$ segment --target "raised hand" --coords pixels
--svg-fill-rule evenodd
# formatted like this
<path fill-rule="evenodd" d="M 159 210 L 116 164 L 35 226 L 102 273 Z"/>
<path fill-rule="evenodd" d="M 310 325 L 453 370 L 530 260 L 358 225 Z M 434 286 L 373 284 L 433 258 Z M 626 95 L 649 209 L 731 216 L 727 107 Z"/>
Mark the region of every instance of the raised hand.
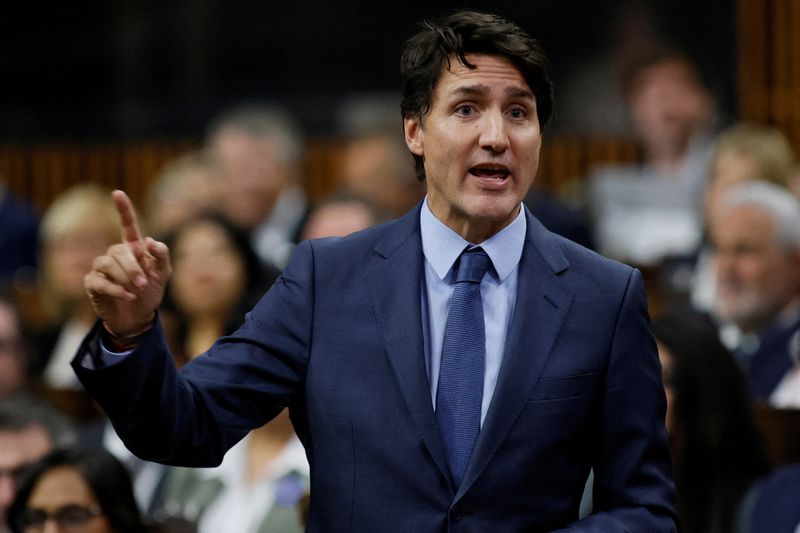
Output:
<path fill-rule="evenodd" d="M 136 213 L 130 200 L 123 191 L 115 190 L 111 196 L 120 215 L 122 224 L 122 242 L 109 247 L 105 254 L 94 259 L 92 270 L 84 277 L 84 287 L 94 310 L 110 332 L 119 337 L 127 337 L 146 329 L 152 323 L 155 312 L 161 303 L 167 282 L 172 272 L 167 245 L 148 237 L 143 239 L 139 229 Z"/>

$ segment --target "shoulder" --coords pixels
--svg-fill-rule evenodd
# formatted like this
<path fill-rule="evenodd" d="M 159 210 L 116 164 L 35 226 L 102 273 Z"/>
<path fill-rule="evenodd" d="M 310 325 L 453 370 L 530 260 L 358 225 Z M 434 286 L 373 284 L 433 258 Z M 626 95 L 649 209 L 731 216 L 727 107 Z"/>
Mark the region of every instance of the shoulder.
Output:
<path fill-rule="evenodd" d="M 632 278 L 639 276 L 638 271 L 630 266 L 603 256 L 583 246 L 550 231 L 545 228 L 535 217 L 531 216 L 528 227 L 529 234 L 528 241 L 554 272 L 558 273 L 560 279 L 574 290 L 582 290 L 587 289 L 616 292 L 626 287 Z"/>
<path fill-rule="evenodd" d="M 412 239 L 419 243 L 419 206 L 400 218 L 387 222 L 356 232 L 344 237 L 331 237 L 307 241 L 300 246 L 306 245 L 307 253 L 313 254 L 315 262 L 332 260 L 345 263 L 364 263 L 365 258 L 375 253 L 385 256 L 389 255 L 396 249 Z"/>
<path fill-rule="evenodd" d="M 557 241 L 559 247 L 567 258 L 572 266 L 580 273 L 592 275 L 602 274 L 607 276 L 628 278 L 635 269 L 631 266 L 609 258 L 561 236 L 553 234 L 552 238 Z"/>
<path fill-rule="evenodd" d="M 398 221 L 391 221 L 359 231 L 343 237 L 328 237 L 307 241 L 307 245 L 312 249 L 315 256 L 324 257 L 332 255 L 336 256 L 342 259 L 347 259 L 349 254 L 359 254 L 365 252 L 372 252 L 386 234 Z"/>
<path fill-rule="evenodd" d="M 610 259 L 561 237 L 556 236 L 560 246 L 572 266 L 565 272 L 564 279 L 574 292 L 584 299 L 592 301 L 594 306 L 600 303 L 610 306 L 607 310 L 618 309 L 629 297 L 646 305 L 646 294 L 642 274 L 636 269 L 623 263 Z"/>
<path fill-rule="evenodd" d="M 410 242 L 421 248 L 419 233 L 419 223 L 412 212 L 399 219 L 368 228 L 344 237 L 330 237 L 300 242 L 284 272 L 283 277 L 300 275 L 302 277 L 313 275 L 316 281 L 341 281 L 353 276 L 362 276 L 374 263 L 376 257 L 386 257 L 399 247 Z"/>

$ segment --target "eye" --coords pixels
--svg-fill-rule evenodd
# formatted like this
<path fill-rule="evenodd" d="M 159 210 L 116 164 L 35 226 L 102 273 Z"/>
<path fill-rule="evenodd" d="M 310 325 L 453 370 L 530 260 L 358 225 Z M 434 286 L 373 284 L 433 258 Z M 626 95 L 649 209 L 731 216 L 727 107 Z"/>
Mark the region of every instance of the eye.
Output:
<path fill-rule="evenodd" d="M 508 116 L 513 119 L 525 119 L 528 115 L 527 109 L 521 106 L 512 106 L 508 111 Z"/>
<path fill-rule="evenodd" d="M 475 112 L 475 108 L 473 104 L 469 103 L 463 103 L 456 106 L 455 110 L 455 114 L 462 117 L 467 117 L 473 115 Z"/>

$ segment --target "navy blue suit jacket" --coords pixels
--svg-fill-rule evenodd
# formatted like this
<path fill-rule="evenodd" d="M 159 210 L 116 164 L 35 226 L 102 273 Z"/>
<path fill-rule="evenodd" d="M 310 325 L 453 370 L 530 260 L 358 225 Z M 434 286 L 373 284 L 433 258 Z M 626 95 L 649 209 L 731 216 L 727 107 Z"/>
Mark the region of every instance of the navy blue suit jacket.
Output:
<path fill-rule="evenodd" d="M 282 276 L 248 316 L 243 327 L 177 373 L 158 325 L 131 355 L 96 371 L 81 364 L 88 357 L 99 358 L 98 329 L 89 335 L 73 364 L 82 382 L 104 408 L 127 446 L 141 458 L 181 465 L 216 465 L 235 442 L 287 406 L 311 463 L 310 532 L 507 532 L 552 530 L 652 533 L 674 531 L 673 484 L 663 421 L 665 408 L 659 363 L 649 327 L 642 281 L 638 271 L 603 258 L 547 231 L 528 213 L 527 237 L 519 268 L 518 295 L 495 393 L 462 484 L 456 488 L 451 482 L 431 403 L 424 353 L 421 311 L 423 263 L 418 208 L 401 219 L 347 237 L 301 243 Z M 582 488 L 591 467 L 595 470 L 594 515 L 577 523 Z"/>

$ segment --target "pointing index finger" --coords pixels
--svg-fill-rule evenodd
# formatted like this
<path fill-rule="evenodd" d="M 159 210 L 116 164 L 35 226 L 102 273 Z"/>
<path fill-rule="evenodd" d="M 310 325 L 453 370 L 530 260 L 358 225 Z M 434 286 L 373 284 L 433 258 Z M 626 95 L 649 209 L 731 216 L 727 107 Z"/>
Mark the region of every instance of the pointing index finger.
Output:
<path fill-rule="evenodd" d="M 123 242 L 131 244 L 142 242 L 142 237 L 138 225 L 136 213 L 130 200 L 126 193 L 120 190 L 116 190 L 112 192 L 112 198 L 114 202 L 121 219 L 122 229 L 122 236 Z"/>

